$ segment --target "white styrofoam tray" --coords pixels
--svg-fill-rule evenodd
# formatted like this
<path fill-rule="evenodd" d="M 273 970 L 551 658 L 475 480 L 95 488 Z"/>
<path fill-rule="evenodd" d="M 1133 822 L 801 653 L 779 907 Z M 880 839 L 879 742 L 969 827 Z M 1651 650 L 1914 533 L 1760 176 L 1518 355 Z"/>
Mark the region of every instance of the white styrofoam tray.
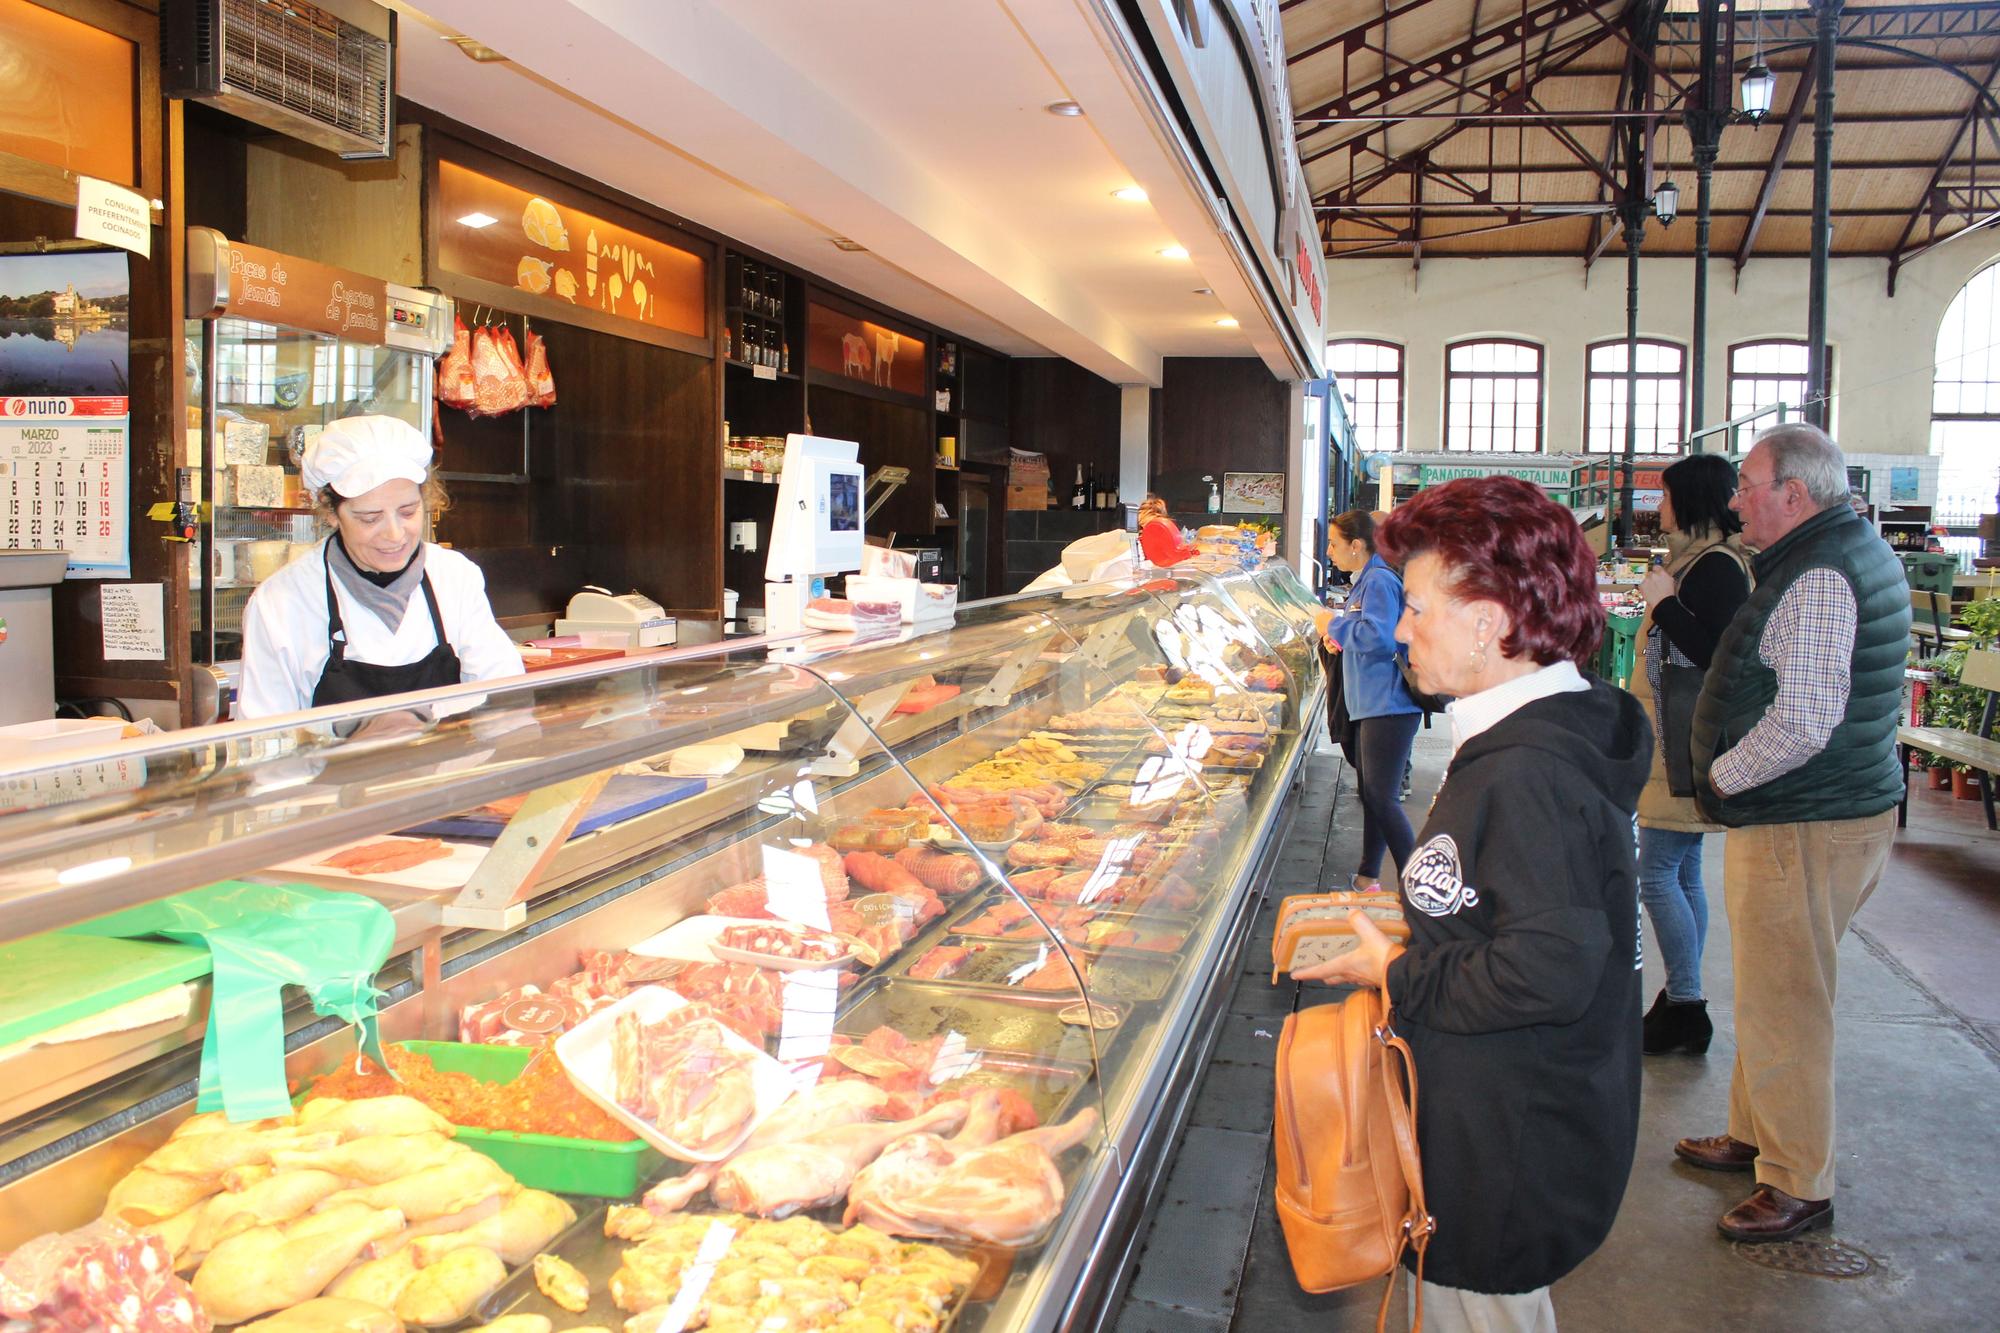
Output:
<path fill-rule="evenodd" d="M 717 1149 L 698 1152 L 667 1137 L 652 1123 L 624 1108 L 616 1099 L 613 1060 L 613 1031 L 619 1015 L 633 1011 L 643 1023 L 655 1022 L 689 1003 L 677 993 L 657 985 L 640 988 L 559 1037 L 554 1050 L 573 1084 L 597 1105 L 670 1158 L 691 1163 L 717 1162 L 731 1155 L 765 1118 L 777 1109 L 794 1091 L 794 1080 L 782 1064 L 725 1027 L 725 1043 L 750 1057 L 755 1108 L 739 1135 Z"/>

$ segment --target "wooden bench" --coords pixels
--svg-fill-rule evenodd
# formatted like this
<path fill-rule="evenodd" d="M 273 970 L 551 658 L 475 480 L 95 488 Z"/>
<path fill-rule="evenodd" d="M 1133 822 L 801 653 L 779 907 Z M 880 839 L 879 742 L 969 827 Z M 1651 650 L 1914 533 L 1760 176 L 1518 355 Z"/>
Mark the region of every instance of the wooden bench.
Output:
<path fill-rule="evenodd" d="M 1969 650 L 1961 675 L 1961 683 L 1987 691 L 1977 732 L 1946 728 L 1906 726 L 1898 728 L 1897 743 L 1905 774 L 1905 794 L 1898 807 L 1898 826 L 1906 825 L 1909 759 L 1911 751 L 1919 751 L 1970 766 L 1976 770 L 1988 828 L 1997 829 L 1993 777 L 2000 772 L 2000 742 L 1993 739 L 2000 688 L 2000 650 Z"/>

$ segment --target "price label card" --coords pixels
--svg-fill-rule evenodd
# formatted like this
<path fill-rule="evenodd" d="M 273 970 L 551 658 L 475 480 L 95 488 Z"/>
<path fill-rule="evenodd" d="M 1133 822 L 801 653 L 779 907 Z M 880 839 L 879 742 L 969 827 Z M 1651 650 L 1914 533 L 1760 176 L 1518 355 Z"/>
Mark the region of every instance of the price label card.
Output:
<path fill-rule="evenodd" d="M 558 1031 L 566 1025 L 569 1016 L 567 1008 L 559 1001 L 548 997 L 536 996 L 514 1001 L 502 1010 L 501 1017 L 504 1024 L 514 1030 L 533 1035 L 540 1035 Z"/>

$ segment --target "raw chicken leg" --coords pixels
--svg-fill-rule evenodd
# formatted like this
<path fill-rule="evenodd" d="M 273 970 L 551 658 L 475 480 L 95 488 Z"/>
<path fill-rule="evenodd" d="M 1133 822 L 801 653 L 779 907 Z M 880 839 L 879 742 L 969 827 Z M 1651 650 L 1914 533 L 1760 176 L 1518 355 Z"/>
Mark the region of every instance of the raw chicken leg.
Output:
<path fill-rule="evenodd" d="M 242 1327 L 238 1333 L 404 1333 L 404 1325 L 388 1309 L 356 1301 L 331 1298 L 319 1298 L 301 1304 L 281 1313 Z"/>
<path fill-rule="evenodd" d="M 439 1132 L 408 1135 L 374 1135 L 312 1150 L 283 1149 L 272 1154 L 272 1162 L 282 1170 L 315 1169 L 328 1171 L 352 1181 L 371 1186 L 398 1179 L 447 1160 L 457 1152 L 466 1151 Z"/>
<path fill-rule="evenodd" d="M 907 1121 L 855 1124 L 823 1130 L 793 1142 L 771 1145 L 734 1158 L 721 1169 L 711 1191 L 716 1202 L 729 1210 L 771 1217 L 785 1217 L 796 1211 L 840 1201 L 858 1171 L 876 1158 L 890 1143 L 908 1134 L 961 1126 L 968 1111 L 963 1102 L 953 1100 Z"/>
<path fill-rule="evenodd" d="M 394 1313 L 407 1324 L 436 1325 L 455 1323 L 467 1317 L 481 1300 L 507 1278 L 507 1267 L 495 1252 L 477 1246 L 455 1251 L 422 1268 L 398 1295 Z"/>
<path fill-rule="evenodd" d="M 1098 1123 L 1095 1109 L 1084 1109 L 1063 1126 L 1048 1126 L 1018 1134 L 958 1156 L 930 1179 L 918 1181 L 907 1193 L 892 1188 L 889 1181 L 878 1181 L 870 1196 L 857 1201 L 847 1217 L 891 1234 L 973 1241 L 1007 1246 L 1031 1243 L 1056 1219 L 1064 1201 L 1064 1185 L 1052 1158 L 1089 1137 Z"/>
<path fill-rule="evenodd" d="M 216 1324 L 236 1324 L 313 1298 L 372 1241 L 402 1228 L 403 1215 L 391 1209 L 374 1209 L 358 1203 L 310 1215 L 285 1227 L 259 1226 L 220 1242 L 204 1262 L 192 1282 L 197 1297 Z"/>
<path fill-rule="evenodd" d="M 964 1127 L 950 1139 L 929 1133 L 912 1134 L 895 1141 L 874 1161 L 860 1171 L 849 1189 L 845 1220 L 850 1223 L 867 1212 L 877 1198 L 894 1199 L 907 1196 L 936 1179 L 948 1166 L 970 1151 L 993 1143 L 1000 1138 L 1005 1104 L 998 1091 L 986 1089 L 969 1099 L 969 1110 Z"/>
<path fill-rule="evenodd" d="M 221 1194 L 211 1200 L 186 1243 L 186 1255 L 201 1256 L 229 1237 L 256 1226 L 288 1222 L 301 1215 L 343 1187 L 343 1179 L 328 1172 L 308 1170 L 276 1174 L 239 1192 Z"/>
<path fill-rule="evenodd" d="M 271 1162 L 277 1150 L 306 1151 L 334 1146 L 339 1137 L 333 1133 L 308 1133 L 290 1128 L 263 1130 L 232 1128 L 171 1139 L 142 1164 L 153 1172 L 212 1179 L 233 1168 L 249 1164 Z"/>
<path fill-rule="evenodd" d="M 320 1097 L 307 1102 L 298 1113 L 301 1125 L 312 1132 L 335 1132 L 345 1141 L 367 1136 L 390 1135 L 403 1136 L 427 1133 L 451 1135 L 454 1131 L 450 1122 L 417 1099 L 402 1094 L 350 1101 L 331 1097 Z"/>
<path fill-rule="evenodd" d="M 342 1191 L 327 1198 L 319 1207 L 326 1210 L 354 1200 L 375 1208 L 391 1208 L 401 1212 L 412 1225 L 459 1212 L 496 1195 L 507 1195 L 519 1190 L 512 1178 L 488 1157 L 468 1149 L 461 1149 L 446 1161 L 384 1183 L 365 1188 Z"/>
<path fill-rule="evenodd" d="M 797 1092 L 760 1124 L 734 1156 L 739 1157 L 757 1149 L 794 1140 L 826 1129 L 873 1120 L 890 1101 L 889 1094 L 872 1084 L 855 1078 L 820 1083 Z M 660 1215 L 680 1210 L 707 1188 L 724 1163 L 696 1166 L 682 1175 L 665 1180 L 648 1191 L 643 1201 L 647 1209 Z"/>
<path fill-rule="evenodd" d="M 453 1250 L 473 1245 L 494 1250 L 511 1266 L 525 1263 L 577 1220 L 574 1210 L 561 1198 L 541 1190 L 523 1190 L 512 1197 L 496 1215 L 458 1231 L 417 1239 L 411 1247 L 420 1265 L 429 1265 Z"/>
<path fill-rule="evenodd" d="M 103 1216 L 140 1228 L 173 1217 L 200 1203 L 218 1190 L 215 1179 L 176 1175 L 154 1171 L 141 1164 L 111 1188 Z"/>
<path fill-rule="evenodd" d="M 328 1297 L 365 1303 L 386 1310 L 392 1310 L 402 1290 L 416 1276 L 417 1266 L 414 1250 L 406 1246 L 387 1256 L 359 1263 L 335 1278 L 324 1291 Z"/>

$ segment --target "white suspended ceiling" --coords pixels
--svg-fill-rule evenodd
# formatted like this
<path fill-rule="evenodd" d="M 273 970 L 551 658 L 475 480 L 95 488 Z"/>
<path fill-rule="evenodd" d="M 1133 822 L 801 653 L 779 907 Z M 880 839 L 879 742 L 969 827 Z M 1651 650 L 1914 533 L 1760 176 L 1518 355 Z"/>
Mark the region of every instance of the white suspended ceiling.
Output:
<path fill-rule="evenodd" d="M 1280 376 L 1293 377 L 1279 337 L 1219 236 L 1210 191 L 1193 183 L 1177 145 L 1144 108 L 1136 76 L 1101 27 L 1091 0 L 735 0 L 424 0 L 420 8 L 400 3 L 401 95 L 923 320 L 1012 355 L 1061 355 L 1118 384 L 1158 384 L 1163 356 L 1260 356 Z M 447 36 L 467 36 L 507 57 L 491 64 L 470 60 Z M 1058 118 L 1044 107 L 1067 98 L 1082 105 L 1084 117 Z M 1134 184 L 1149 194 L 1143 203 L 1113 197 Z M 861 253 L 835 247 L 835 236 L 861 244 Z"/>

